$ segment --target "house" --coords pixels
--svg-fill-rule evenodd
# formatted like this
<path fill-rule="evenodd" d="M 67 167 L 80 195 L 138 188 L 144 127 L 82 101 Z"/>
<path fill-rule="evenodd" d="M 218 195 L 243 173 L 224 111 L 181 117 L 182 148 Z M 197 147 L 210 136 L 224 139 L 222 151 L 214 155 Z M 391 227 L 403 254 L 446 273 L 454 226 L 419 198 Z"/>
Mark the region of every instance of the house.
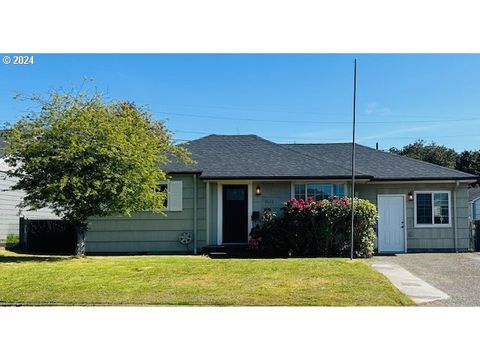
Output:
<path fill-rule="evenodd" d="M 18 179 L 8 176 L 7 171 L 9 170 L 9 166 L 5 163 L 4 159 L 0 158 L 0 243 L 3 243 L 8 234 L 19 234 L 19 217 L 24 216 L 31 219 L 53 219 L 58 218 L 48 209 L 42 209 L 35 211 L 21 211 L 18 207 L 24 196 L 24 192 L 18 190 L 14 191 L 10 189 L 17 181 Z"/>
<path fill-rule="evenodd" d="M 168 194 L 166 216 L 149 212 L 138 213 L 129 218 L 119 216 L 91 219 L 86 248 L 87 252 L 94 253 L 140 252 L 151 253 L 195 252 L 208 245 L 247 244 L 250 229 L 257 223 L 262 212 L 267 208 L 280 213 L 283 203 L 289 199 L 313 197 L 317 199 L 349 195 L 351 183 L 351 143 L 321 144 L 278 144 L 253 135 L 230 136 L 222 135 L 210 135 L 185 144 L 197 164 L 189 166 L 174 161 L 165 168 L 172 180 L 166 185 Z M 468 203 L 467 187 L 478 179 L 474 175 L 358 145 L 356 155 L 356 196 L 370 200 L 378 206 L 380 217 L 377 228 L 378 236 L 376 247 L 380 253 L 397 253 L 411 251 L 466 251 L 469 247 Z"/>
<path fill-rule="evenodd" d="M 476 186 L 477 187 L 473 187 L 468 190 L 469 202 L 469 206 L 470 210 L 469 214 L 471 217 L 472 221 L 479 220 L 480 220 L 480 187 Z"/>

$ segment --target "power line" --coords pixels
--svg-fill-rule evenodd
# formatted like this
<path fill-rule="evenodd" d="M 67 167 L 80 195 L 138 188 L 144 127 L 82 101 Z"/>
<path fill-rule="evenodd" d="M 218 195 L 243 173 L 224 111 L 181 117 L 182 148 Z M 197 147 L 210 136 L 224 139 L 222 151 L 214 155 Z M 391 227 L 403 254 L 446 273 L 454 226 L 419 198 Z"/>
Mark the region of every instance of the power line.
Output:
<path fill-rule="evenodd" d="M 327 121 L 305 120 L 286 120 L 264 119 L 260 119 L 235 117 L 231 117 L 197 114 L 185 113 L 165 112 L 161 111 L 157 114 L 185 117 L 201 118 L 221 120 L 234 121 L 266 122 L 275 123 L 281 123 L 292 124 L 297 123 L 320 124 L 351 124 L 347 121 Z M 479 121 L 480 117 L 472 117 L 468 118 L 460 118 L 448 120 L 409 120 L 395 121 L 395 124 L 412 123 L 447 123 L 452 122 L 475 121 Z M 392 121 L 362 121 L 362 124 L 392 124 Z"/>
<path fill-rule="evenodd" d="M 262 134 L 263 137 L 279 139 L 286 139 L 297 140 L 301 139 L 305 140 L 309 140 L 311 141 L 316 139 L 309 137 L 305 137 L 283 136 L 271 136 Z M 180 130 L 171 129 L 175 133 L 195 134 L 200 135 L 210 135 L 216 133 L 215 131 L 211 132 L 200 131 Z M 398 137 L 380 136 L 377 138 L 381 139 L 389 140 L 400 139 L 418 139 L 424 137 L 417 135 L 413 135 L 411 136 L 396 136 Z M 449 135 L 444 135 L 434 136 L 434 138 L 451 138 L 476 137 L 479 135 L 472 133 L 467 134 Z M 323 140 L 328 140 L 347 141 L 350 139 L 345 138 L 325 137 L 317 137 Z M 370 138 L 367 140 L 375 140 Z"/>
<path fill-rule="evenodd" d="M 151 105 L 174 106 L 204 108 L 221 109 L 248 112 L 267 112 L 274 113 L 297 114 L 304 114 L 317 115 L 325 117 L 340 117 L 344 118 L 350 116 L 349 114 L 339 114 L 327 113 L 312 111 L 302 111 L 280 110 L 276 107 L 275 109 L 261 109 L 257 108 L 255 109 L 243 107 L 238 107 L 214 105 L 183 104 L 175 103 L 166 104 L 155 102 Z M 367 114 L 357 115 L 357 117 L 392 117 L 415 118 L 439 118 L 455 120 L 458 118 L 454 115 L 424 114 L 391 114 L 371 113 Z M 473 116 L 474 119 L 480 118 L 480 115 Z"/>

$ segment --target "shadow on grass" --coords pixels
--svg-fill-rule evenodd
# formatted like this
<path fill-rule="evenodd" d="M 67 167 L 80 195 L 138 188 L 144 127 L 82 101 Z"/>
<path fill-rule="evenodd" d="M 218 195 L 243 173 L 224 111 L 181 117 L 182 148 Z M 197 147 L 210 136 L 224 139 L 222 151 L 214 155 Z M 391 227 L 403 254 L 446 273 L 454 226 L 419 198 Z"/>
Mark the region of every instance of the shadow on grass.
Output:
<path fill-rule="evenodd" d="M 26 252 L 19 249 L 13 248 L 7 248 L 8 251 L 16 255 L 0 255 L 0 263 L 12 263 L 35 262 L 39 263 L 46 262 L 64 261 L 75 257 L 70 254 L 54 254 L 31 252 Z"/>

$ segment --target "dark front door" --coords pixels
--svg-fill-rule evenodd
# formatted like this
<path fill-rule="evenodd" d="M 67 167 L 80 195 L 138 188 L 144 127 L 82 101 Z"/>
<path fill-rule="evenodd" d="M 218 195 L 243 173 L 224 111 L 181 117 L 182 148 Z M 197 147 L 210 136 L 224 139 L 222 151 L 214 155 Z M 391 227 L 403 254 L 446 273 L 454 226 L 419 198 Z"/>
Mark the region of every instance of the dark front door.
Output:
<path fill-rule="evenodd" d="M 248 240 L 248 185 L 223 185 L 223 243 L 246 243 Z"/>

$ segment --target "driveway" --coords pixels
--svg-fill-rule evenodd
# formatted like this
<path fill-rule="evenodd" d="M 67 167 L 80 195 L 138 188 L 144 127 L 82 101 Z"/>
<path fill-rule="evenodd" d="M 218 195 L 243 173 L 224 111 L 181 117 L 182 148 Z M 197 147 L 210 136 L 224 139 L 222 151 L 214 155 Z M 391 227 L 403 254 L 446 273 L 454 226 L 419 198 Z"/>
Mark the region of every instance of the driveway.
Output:
<path fill-rule="evenodd" d="M 414 275 L 449 295 L 448 299 L 435 301 L 423 304 L 421 306 L 480 306 L 480 253 L 425 253 L 420 254 L 400 254 L 392 256 L 377 256 L 372 260 L 377 263 L 394 264 L 399 265 Z"/>

